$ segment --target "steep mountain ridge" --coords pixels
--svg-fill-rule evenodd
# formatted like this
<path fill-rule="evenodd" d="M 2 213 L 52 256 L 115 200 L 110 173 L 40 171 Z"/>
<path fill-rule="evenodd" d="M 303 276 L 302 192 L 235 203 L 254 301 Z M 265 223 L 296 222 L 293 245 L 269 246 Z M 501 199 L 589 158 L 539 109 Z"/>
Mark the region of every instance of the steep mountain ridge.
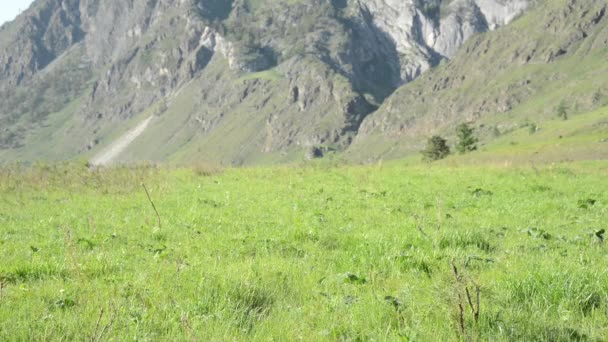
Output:
<path fill-rule="evenodd" d="M 362 121 L 398 87 L 411 81 L 442 60 L 451 57 L 459 46 L 472 35 L 507 23 L 527 8 L 531 0 L 433 0 L 429 1 L 363 0 L 204 1 L 196 0 L 109 1 L 89 0 L 38 0 L 20 17 L 0 29 L 0 159 L 61 159 L 99 153 L 130 126 L 151 116 L 157 117 L 140 137 L 121 154 L 120 160 L 212 160 L 235 164 L 299 159 L 303 150 L 316 156 L 327 150 L 342 150 L 350 144 Z"/>

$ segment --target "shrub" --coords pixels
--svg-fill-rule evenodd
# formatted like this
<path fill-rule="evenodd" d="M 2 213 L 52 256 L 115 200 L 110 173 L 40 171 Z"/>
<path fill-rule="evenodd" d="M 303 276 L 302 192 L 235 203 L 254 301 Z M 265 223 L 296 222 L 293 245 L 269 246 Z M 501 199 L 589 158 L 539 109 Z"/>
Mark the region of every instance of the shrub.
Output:
<path fill-rule="evenodd" d="M 432 136 L 427 142 L 426 148 L 423 150 L 421 152 L 425 160 L 429 161 L 433 161 L 445 158 L 450 154 L 450 149 L 448 145 L 446 140 L 440 136 Z"/>
<path fill-rule="evenodd" d="M 213 163 L 202 162 L 198 162 L 190 166 L 192 170 L 197 176 L 205 177 L 209 177 L 217 175 L 223 173 L 224 169 L 221 165 Z"/>
<path fill-rule="evenodd" d="M 568 120 L 568 108 L 563 100 L 558 106 L 556 110 L 556 113 L 557 117 L 563 120 Z"/>

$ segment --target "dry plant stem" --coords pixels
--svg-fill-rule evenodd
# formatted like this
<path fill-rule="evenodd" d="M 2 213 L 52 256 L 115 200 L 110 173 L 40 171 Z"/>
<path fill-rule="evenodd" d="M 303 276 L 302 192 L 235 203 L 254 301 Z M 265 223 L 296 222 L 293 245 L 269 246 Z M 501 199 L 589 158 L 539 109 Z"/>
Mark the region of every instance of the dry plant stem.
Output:
<path fill-rule="evenodd" d="M 470 307 L 475 319 L 475 322 L 478 322 L 480 314 L 480 287 L 469 277 L 468 276 L 470 283 L 474 285 L 476 298 L 475 306 L 473 305 L 470 293 L 468 287 L 466 287 L 466 292 L 468 300 Z"/>
<path fill-rule="evenodd" d="M 476 299 L 477 309 L 475 314 L 475 318 L 476 322 L 478 322 L 480 314 L 480 291 L 479 287 L 476 286 Z"/>
<path fill-rule="evenodd" d="M 475 320 L 477 323 L 479 315 L 478 308 L 473 304 L 469 289 L 468 287 L 465 287 L 466 294 L 468 303 Z"/>
<path fill-rule="evenodd" d="M 464 310 L 463 304 L 463 300 L 460 287 L 461 287 L 461 278 L 459 275 L 458 270 L 454 263 L 452 261 L 452 266 L 453 272 L 455 276 L 457 285 L 458 305 L 459 315 L 458 320 L 459 324 L 460 332 L 462 336 L 465 336 Z"/>
<path fill-rule="evenodd" d="M 161 219 L 158 211 L 153 201 L 147 188 L 144 183 L 142 183 L 142 187 L 143 187 L 150 202 L 156 214 L 158 221 L 158 225 L 159 229 L 162 229 L 161 223 Z"/>
<path fill-rule="evenodd" d="M 459 325 L 460 331 L 462 336 L 466 336 L 465 332 L 464 313 L 464 309 L 462 305 L 462 299 L 460 293 L 458 294 L 459 300 L 458 306 L 459 308 Z"/>
<path fill-rule="evenodd" d="M 98 319 L 96 323 L 94 332 L 91 338 L 91 341 L 94 342 L 97 340 L 97 334 L 100 324 L 102 318 L 104 313 L 104 309 L 102 308 L 101 307 L 100 312 Z"/>
<path fill-rule="evenodd" d="M 110 317 L 110 322 L 104 326 L 104 327 L 100 333 L 99 336 L 96 336 L 95 342 L 97 342 L 101 341 L 104 335 L 108 330 L 113 325 L 118 312 L 118 308 L 116 307 L 115 306 L 111 319 Z M 100 318 L 101 320 L 101 315 Z"/>
<path fill-rule="evenodd" d="M 476 323 L 479 321 L 480 313 L 480 288 L 467 274 L 460 274 L 456 266 L 453 261 L 451 265 L 456 281 L 456 288 L 458 299 L 458 316 L 459 332 L 463 338 L 470 339 L 470 336 L 466 336 L 465 315 L 465 307 L 467 303 L 469 307 Z M 471 294 L 471 290 L 469 287 L 469 282 L 475 290 L 475 303 L 473 302 L 473 298 Z M 466 296 L 466 303 L 465 304 L 465 298 Z"/>
<path fill-rule="evenodd" d="M 416 227 L 419 232 L 424 236 L 428 238 L 430 238 L 428 234 L 424 231 L 422 225 L 420 223 L 420 217 L 418 215 L 414 215 L 414 217 L 416 220 Z"/>
<path fill-rule="evenodd" d="M 461 335 L 466 338 L 469 339 L 466 335 L 466 329 L 464 315 L 465 317 L 465 308 L 464 297 L 466 294 L 466 299 L 468 303 L 472 313 L 475 319 L 475 323 L 479 321 L 479 287 L 473 280 L 469 278 L 469 280 L 475 287 L 477 295 L 477 301 L 476 305 L 473 305 L 473 301 L 471 297 L 471 293 L 468 286 L 462 282 L 463 277 L 459 272 L 458 274 L 458 269 L 452 261 L 452 269 L 454 273 L 454 277 L 456 278 L 456 291 L 458 295 L 458 322 L 460 330 Z"/>

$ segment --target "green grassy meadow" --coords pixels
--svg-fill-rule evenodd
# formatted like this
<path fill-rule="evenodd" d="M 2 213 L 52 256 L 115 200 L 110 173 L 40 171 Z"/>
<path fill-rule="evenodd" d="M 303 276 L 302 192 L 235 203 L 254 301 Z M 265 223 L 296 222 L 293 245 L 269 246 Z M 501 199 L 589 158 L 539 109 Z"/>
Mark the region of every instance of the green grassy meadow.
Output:
<path fill-rule="evenodd" d="M 411 165 L 404 161 L 364 166 L 347 166 L 334 163 L 233 169 L 136 167 L 93 170 L 75 164 L 29 167 L 6 166 L 0 169 L 0 341 L 58 340 L 362 340 L 449 341 L 467 340 L 520 341 L 603 341 L 608 339 L 608 259 L 603 232 L 608 226 L 608 161 L 573 162 L 539 166 L 487 166 Z M 160 223 L 141 183 L 145 185 L 160 215 Z"/>

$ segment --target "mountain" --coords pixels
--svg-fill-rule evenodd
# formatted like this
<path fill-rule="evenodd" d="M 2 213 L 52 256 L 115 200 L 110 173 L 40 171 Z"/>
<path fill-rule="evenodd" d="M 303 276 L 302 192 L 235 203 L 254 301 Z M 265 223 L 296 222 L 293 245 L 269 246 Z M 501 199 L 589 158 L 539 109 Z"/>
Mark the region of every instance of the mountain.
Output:
<path fill-rule="evenodd" d="M 347 153 L 354 160 L 371 160 L 400 157 L 422 149 L 427 137 L 438 134 L 453 138 L 455 125 L 462 122 L 471 122 L 486 142 L 519 129 L 542 128 L 544 122 L 557 119 L 558 107 L 566 108 L 570 116 L 608 106 L 608 4 L 605 0 L 557 0 L 543 2 L 509 25 L 490 33 L 474 36 L 452 58 L 417 80 L 399 89 L 384 102 L 380 109 L 365 118 L 353 143 Z M 604 138 L 608 138 L 608 119 L 605 115 L 580 133 L 580 137 L 603 129 Z M 603 151 L 608 151 L 608 147 L 604 143 Z"/>
<path fill-rule="evenodd" d="M 521 15 L 532 4 L 532 0 L 134 0 L 38 0 L 16 20 L 0 27 L 0 161 L 23 160 L 58 160 L 83 157 L 100 164 L 143 160 L 178 162 L 201 160 L 233 164 L 289 161 L 347 149 L 351 155 L 363 155 L 377 148 L 374 137 L 393 131 L 401 119 L 393 109 L 402 105 L 412 109 L 419 99 L 405 97 L 414 89 L 427 90 L 420 81 L 413 89 L 408 84 L 432 68 L 456 59 L 432 73 L 434 78 L 466 63 L 466 52 L 458 52 L 461 45 L 474 36 L 468 50 L 486 38 L 477 34 L 502 27 Z M 384 119 L 389 124 L 381 127 L 376 123 Z M 433 92 L 418 97 L 431 99 Z M 468 64 L 460 70 L 471 72 Z"/>

